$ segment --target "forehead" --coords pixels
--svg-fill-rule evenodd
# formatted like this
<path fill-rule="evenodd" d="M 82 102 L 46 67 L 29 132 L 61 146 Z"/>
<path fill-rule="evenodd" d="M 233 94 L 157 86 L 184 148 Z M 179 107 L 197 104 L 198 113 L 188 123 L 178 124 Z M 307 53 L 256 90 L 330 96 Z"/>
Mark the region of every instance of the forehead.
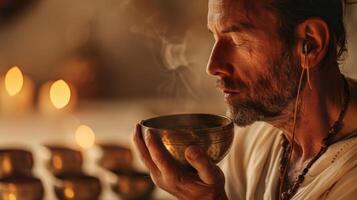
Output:
<path fill-rule="evenodd" d="M 209 4 L 208 2 L 209 8 L 209 13 L 214 14 L 230 15 L 231 14 L 242 14 L 244 13 L 241 13 L 245 11 L 244 7 L 254 4 L 255 3 L 251 3 L 255 0 L 248 1 L 244 0 L 209 0 Z"/>
<path fill-rule="evenodd" d="M 208 21 L 208 27 L 215 26 L 227 26 L 231 24 L 238 23 L 248 24 L 263 28 L 265 26 L 268 24 L 271 26 L 277 21 L 274 13 L 270 10 L 268 8 L 272 0 L 209 0 Z M 215 28 L 221 28 L 217 27 Z"/>

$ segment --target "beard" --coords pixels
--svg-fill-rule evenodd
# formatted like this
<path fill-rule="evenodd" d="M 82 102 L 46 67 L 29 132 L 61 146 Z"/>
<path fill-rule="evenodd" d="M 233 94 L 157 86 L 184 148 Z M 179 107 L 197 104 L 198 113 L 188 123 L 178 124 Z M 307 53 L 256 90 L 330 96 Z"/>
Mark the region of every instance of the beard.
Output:
<path fill-rule="evenodd" d="M 276 63 L 270 65 L 264 73 L 256 74 L 253 81 L 249 84 L 240 80 L 224 79 L 219 80 L 219 86 L 227 89 L 243 91 L 237 97 L 233 97 L 228 100 L 229 110 L 230 115 L 234 122 L 239 126 L 246 126 L 258 121 L 263 121 L 266 119 L 279 116 L 289 104 L 293 100 L 296 98 L 298 87 L 299 78 L 301 70 L 298 64 L 289 53 L 281 57 Z"/>

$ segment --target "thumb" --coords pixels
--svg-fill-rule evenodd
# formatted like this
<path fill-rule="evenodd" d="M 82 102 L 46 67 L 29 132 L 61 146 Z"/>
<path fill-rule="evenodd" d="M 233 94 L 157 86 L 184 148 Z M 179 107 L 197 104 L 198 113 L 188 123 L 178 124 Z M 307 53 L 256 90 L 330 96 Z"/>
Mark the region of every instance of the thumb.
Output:
<path fill-rule="evenodd" d="M 185 156 L 188 162 L 196 169 L 201 180 L 205 183 L 211 185 L 220 184 L 224 183 L 224 177 L 223 173 L 218 166 L 213 163 L 210 157 L 206 154 L 202 148 L 195 146 L 189 146 L 185 151 Z"/>

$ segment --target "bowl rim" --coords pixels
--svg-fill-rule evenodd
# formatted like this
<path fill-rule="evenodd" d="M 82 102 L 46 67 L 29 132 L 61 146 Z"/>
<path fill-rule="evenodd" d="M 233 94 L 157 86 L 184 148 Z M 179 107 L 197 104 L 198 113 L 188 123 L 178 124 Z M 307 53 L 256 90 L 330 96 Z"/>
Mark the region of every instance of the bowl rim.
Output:
<path fill-rule="evenodd" d="M 151 127 L 143 124 L 146 122 L 150 120 L 152 120 L 163 117 L 173 117 L 177 116 L 194 115 L 205 115 L 219 117 L 229 121 L 228 122 L 226 125 L 217 127 L 201 128 L 195 129 L 193 130 L 198 132 L 205 131 L 211 131 L 224 130 L 234 128 L 234 124 L 232 119 L 226 116 L 222 115 L 213 114 L 205 113 L 178 113 L 180 114 L 176 114 L 162 115 L 150 118 L 143 120 L 140 122 L 140 126 L 145 128 L 158 130 L 163 131 L 172 131 L 171 129 L 159 128 Z M 175 129 L 175 131 L 188 131 L 185 129 Z"/>

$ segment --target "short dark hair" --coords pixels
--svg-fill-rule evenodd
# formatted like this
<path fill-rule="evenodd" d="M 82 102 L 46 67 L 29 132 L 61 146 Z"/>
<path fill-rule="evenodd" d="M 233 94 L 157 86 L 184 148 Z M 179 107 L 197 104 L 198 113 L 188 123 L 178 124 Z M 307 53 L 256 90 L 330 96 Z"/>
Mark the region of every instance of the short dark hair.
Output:
<path fill-rule="evenodd" d="M 295 43 L 295 29 L 298 24 L 312 17 L 318 17 L 322 19 L 326 22 L 328 26 L 330 31 L 331 39 L 329 49 L 324 61 L 337 62 L 343 60 L 343 56 L 347 49 L 346 45 L 347 43 L 346 36 L 346 32 L 344 22 L 344 7 L 348 0 L 273 0 L 273 7 L 277 12 L 280 19 L 280 33 L 283 38 L 287 43 L 288 47 L 293 47 Z"/>

